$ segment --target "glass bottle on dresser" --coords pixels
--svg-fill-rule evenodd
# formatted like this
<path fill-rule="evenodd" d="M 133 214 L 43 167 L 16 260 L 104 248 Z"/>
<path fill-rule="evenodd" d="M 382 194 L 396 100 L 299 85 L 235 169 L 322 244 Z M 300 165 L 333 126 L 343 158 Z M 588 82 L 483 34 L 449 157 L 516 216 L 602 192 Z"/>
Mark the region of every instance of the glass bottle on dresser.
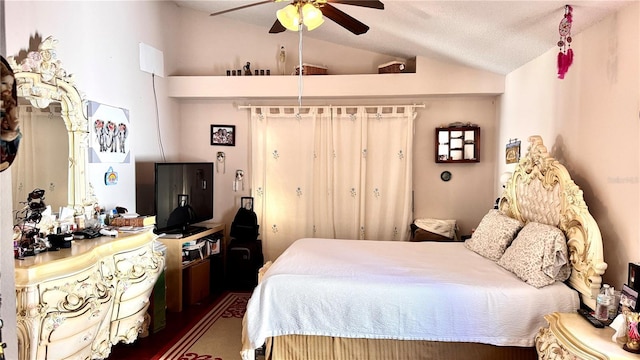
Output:
<path fill-rule="evenodd" d="M 604 283 L 597 297 L 596 302 L 596 307 L 594 316 L 599 320 L 603 321 L 607 321 L 609 318 L 609 307 L 612 301 L 610 294 L 610 289 L 609 291 L 610 286 Z"/>

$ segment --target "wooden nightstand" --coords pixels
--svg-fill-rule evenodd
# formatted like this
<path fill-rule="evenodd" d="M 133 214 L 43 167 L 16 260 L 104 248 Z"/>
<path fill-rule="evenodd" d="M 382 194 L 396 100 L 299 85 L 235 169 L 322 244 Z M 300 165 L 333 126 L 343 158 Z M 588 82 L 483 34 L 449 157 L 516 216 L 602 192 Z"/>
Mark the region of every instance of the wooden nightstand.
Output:
<path fill-rule="evenodd" d="M 600 329 L 594 327 L 578 313 L 555 313 L 544 316 L 550 326 L 540 329 L 535 340 L 539 360 L 555 359 L 578 360 L 607 359 L 611 360 L 626 359 L 640 359 L 640 355 L 628 352 L 622 349 L 622 345 L 611 340 L 614 330 L 608 326 Z"/>

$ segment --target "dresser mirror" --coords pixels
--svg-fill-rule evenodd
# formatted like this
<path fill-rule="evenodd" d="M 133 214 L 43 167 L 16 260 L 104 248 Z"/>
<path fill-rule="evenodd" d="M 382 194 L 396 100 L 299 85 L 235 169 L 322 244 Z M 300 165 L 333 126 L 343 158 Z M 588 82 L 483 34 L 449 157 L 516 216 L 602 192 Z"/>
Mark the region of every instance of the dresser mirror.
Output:
<path fill-rule="evenodd" d="M 82 96 L 74 84 L 73 77 L 66 72 L 56 54 L 56 40 L 49 36 L 38 45 L 38 50 L 30 51 L 23 56 L 7 58 L 15 74 L 20 107 L 18 115 L 23 136 L 20 149 L 12 166 L 13 202 L 14 213 L 23 209 L 29 193 L 36 188 L 45 190 L 45 203 L 51 206 L 54 213 L 61 207 L 71 207 L 76 214 L 83 214 L 85 207 L 96 203 L 95 199 L 89 191 L 90 187 L 87 180 L 88 120 Z"/>

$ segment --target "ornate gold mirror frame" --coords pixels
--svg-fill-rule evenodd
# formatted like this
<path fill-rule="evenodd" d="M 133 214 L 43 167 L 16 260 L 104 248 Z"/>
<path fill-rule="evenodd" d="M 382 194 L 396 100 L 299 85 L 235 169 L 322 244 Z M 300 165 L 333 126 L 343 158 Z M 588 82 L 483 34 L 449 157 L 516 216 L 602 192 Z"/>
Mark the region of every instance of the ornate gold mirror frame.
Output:
<path fill-rule="evenodd" d="M 50 36 L 43 40 L 36 51 L 32 51 L 18 64 L 14 56 L 7 59 L 13 69 L 17 84 L 18 96 L 29 100 L 34 107 L 45 108 L 52 102 L 59 102 L 61 106 L 61 115 L 68 133 L 69 158 L 68 163 L 68 207 L 73 208 L 76 214 L 84 214 L 84 206 L 96 203 L 93 194 L 88 192 L 90 188 L 86 174 L 88 146 L 88 119 L 82 96 L 74 84 L 73 76 L 66 73 L 61 62 L 57 58 L 55 49 L 57 41 Z"/>

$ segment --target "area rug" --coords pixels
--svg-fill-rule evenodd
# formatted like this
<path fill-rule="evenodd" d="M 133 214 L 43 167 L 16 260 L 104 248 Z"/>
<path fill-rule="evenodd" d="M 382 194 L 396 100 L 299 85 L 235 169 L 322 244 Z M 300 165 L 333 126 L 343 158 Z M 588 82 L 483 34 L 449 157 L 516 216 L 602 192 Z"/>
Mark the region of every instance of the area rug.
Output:
<path fill-rule="evenodd" d="M 168 345 L 150 360 L 240 360 L 242 324 L 242 320 L 250 294 L 246 293 L 236 293 L 232 292 L 226 294 L 192 327 L 174 343 Z"/>

